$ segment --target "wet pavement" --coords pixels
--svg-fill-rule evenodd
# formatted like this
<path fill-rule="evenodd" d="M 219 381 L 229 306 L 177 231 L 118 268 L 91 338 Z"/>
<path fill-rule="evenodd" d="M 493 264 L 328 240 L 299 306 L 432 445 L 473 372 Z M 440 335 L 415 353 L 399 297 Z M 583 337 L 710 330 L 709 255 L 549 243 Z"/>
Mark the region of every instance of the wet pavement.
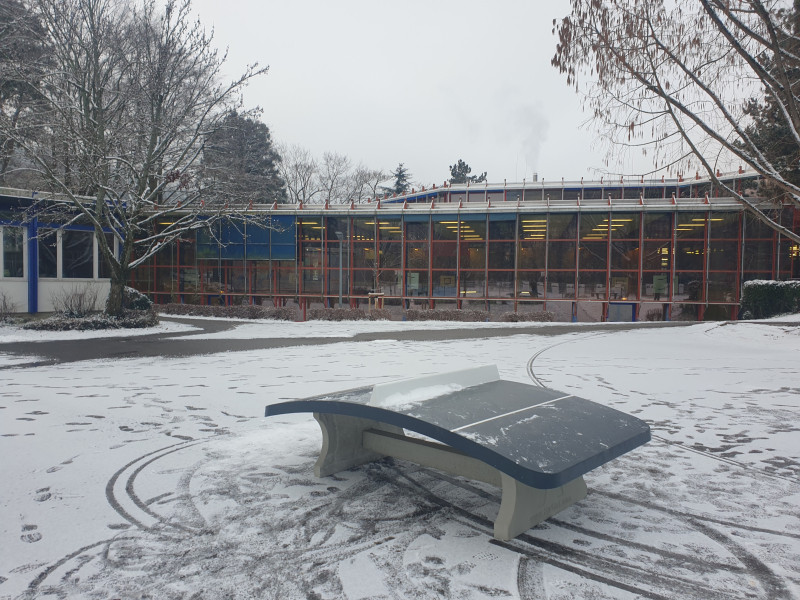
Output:
<path fill-rule="evenodd" d="M 193 326 L 192 331 L 168 332 L 136 336 L 121 331 L 119 336 L 98 338 L 0 343 L 0 352 L 18 356 L 36 356 L 38 360 L 22 365 L 18 363 L 12 368 L 31 367 L 98 359 L 164 357 L 178 357 L 275 348 L 332 344 L 344 342 L 364 342 L 387 339 L 409 341 L 439 341 L 524 335 L 554 336 L 577 332 L 621 331 L 630 329 L 680 327 L 693 324 L 688 322 L 565 324 L 552 325 L 532 322 L 529 326 L 503 326 L 475 329 L 465 323 L 463 328 L 430 330 L 426 329 L 362 333 L 344 337 L 299 337 L 243 339 L 195 339 L 199 335 L 221 333 L 249 323 L 245 321 L 210 320 L 189 318 L 161 317 L 162 322 L 173 322 Z"/>

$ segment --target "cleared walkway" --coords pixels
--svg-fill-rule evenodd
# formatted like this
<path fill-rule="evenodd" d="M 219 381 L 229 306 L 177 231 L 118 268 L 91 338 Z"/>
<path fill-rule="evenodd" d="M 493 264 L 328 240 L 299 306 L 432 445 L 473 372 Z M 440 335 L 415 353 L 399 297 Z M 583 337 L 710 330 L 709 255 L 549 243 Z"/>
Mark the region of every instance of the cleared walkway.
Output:
<path fill-rule="evenodd" d="M 415 329 L 411 330 L 363 333 L 350 337 L 306 337 L 239 339 L 195 339 L 200 335 L 219 333 L 233 329 L 249 322 L 167 317 L 161 317 L 162 321 L 190 325 L 197 328 L 187 332 L 169 332 L 132 337 L 121 330 L 119 337 L 110 337 L 70 340 L 0 343 L 0 352 L 18 356 L 36 356 L 39 360 L 24 365 L 16 364 L 14 368 L 22 366 L 32 367 L 89 360 L 117 358 L 176 357 L 299 346 L 313 346 L 346 342 L 362 342 L 380 340 L 425 341 L 439 341 L 524 335 L 553 336 L 579 332 L 618 331 L 647 328 L 681 327 L 694 324 L 690 322 L 663 322 L 572 324 L 553 325 L 536 323 L 521 327 L 498 326 L 478 329 L 470 327 L 468 322 L 460 329 Z"/>

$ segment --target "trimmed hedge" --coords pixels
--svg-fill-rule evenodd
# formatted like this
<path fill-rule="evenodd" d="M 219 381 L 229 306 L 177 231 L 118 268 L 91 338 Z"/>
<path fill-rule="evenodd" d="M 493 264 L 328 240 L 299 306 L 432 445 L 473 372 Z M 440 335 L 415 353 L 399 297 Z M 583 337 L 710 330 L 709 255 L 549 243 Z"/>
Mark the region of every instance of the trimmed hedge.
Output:
<path fill-rule="evenodd" d="M 404 314 L 406 319 L 410 321 L 451 321 L 474 322 L 484 322 L 489 320 L 489 313 L 485 311 L 481 311 L 462 309 L 427 310 L 409 309 Z"/>
<path fill-rule="evenodd" d="M 388 311 L 381 309 L 374 309 L 368 312 L 362 309 L 352 308 L 321 308 L 319 309 L 312 309 L 308 311 L 307 316 L 308 320 L 335 321 L 373 320 L 391 320 Z"/>
<path fill-rule="evenodd" d="M 248 305 L 248 304 L 228 306 L 203 305 L 171 303 L 167 304 L 156 305 L 156 310 L 164 314 L 178 316 L 196 316 L 249 319 L 262 319 L 295 321 L 299 319 L 299 314 L 297 309 L 293 307 L 271 307 L 260 305 Z"/>
<path fill-rule="evenodd" d="M 74 317 L 63 314 L 55 315 L 46 319 L 30 322 L 24 325 L 23 329 L 41 331 L 81 331 L 119 329 L 134 329 L 152 327 L 158 325 L 158 316 L 153 310 L 125 310 L 123 316 L 118 317 L 101 314 L 95 314 L 83 317 Z"/>
<path fill-rule="evenodd" d="M 301 316 L 300 311 L 293 307 L 283 307 L 277 308 L 255 305 L 243 305 L 221 306 L 171 303 L 153 306 L 157 311 L 165 315 L 182 316 L 200 316 L 226 318 L 285 320 L 292 321 L 300 320 Z M 550 311 L 542 311 L 527 313 L 507 313 L 497 316 L 485 311 L 458 309 L 430 310 L 410 309 L 403 312 L 404 319 L 411 321 L 486 322 L 492 320 L 503 322 L 553 322 L 556 316 Z M 306 319 L 322 321 L 393 320 L 391 311 L 384 309 L 373 309 L 369 311 L 358 308 L 316 308 L 307 310 Z"/>
<path fill-rule="evenodd" d="M 761 319 L 783 314 L 800 312 L 800 281 L 753 280 L 744 283 L 744 287 L 741 302 L 741 318 L 746 319 L 750 318 Z"/>
<path fill-rule="evenodd" d="M 537 312 L 523 313 L 506 313 L 501 317 L 500 321 L 505 322 L 551 322 L 555 321 L 555 314 L 549 311 L 535 311 Z"/>

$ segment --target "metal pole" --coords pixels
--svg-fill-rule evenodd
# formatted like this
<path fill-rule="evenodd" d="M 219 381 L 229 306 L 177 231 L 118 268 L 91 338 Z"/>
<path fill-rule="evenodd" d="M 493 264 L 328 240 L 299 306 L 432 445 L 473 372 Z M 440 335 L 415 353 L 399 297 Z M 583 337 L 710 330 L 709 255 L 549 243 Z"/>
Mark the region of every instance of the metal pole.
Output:
<path fill-rule="evenodd" d="M 343 233 L 338 231 L 335 234 L 339 240 L 340 243 L 339 252 L 339 300 L 338 306 L 341 310 L 342 306 L 342 297 L 343 263 Z"/>

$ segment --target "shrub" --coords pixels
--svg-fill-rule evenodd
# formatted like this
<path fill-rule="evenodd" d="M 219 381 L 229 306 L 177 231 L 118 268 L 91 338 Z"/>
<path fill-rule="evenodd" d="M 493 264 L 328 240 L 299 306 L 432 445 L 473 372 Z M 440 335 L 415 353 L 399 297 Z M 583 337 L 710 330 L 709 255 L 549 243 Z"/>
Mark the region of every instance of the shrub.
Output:
<path fill-rule="evenodd" d="M 307 316 L 308 320 L 337 321 L 370 320 L 390 320 L 389 312 L 383 309 L 374 309 L 368 312 L 357 308 L 322 308 L 320 309 L 312 309 L 308 311 Z"/>
<path fill-rule="evenodd" d="M 800 281 L 753 280 L 745 282 L 741 302 L 742 318 L 767 318 L 782 314 L 800 312 Z"/>
<path fill-rule="evenodd" d="M 549 311 L 534 311 L 536 312 L 522 313 L 506 313 L 501 317 L 500 321 L 505 322 L 551 322 L 555 321 L 555 314 Z"/>
<path fill-rule="evenodd" d="M 123 308 L 133 310 L 148 310 L 153 306 L 153 302 L 144 294 L 130 287 L 125 287 L 123 291 Z"/>
<path fill-rule="evenodd" d="M 52 294 L 51 299 L 55 312 L 67 317 L 78 318 L 83 318 L 96 311 L 98 292 L 95 287 L 86 284 L 82 286 L 77 285 L 70 288 L 64 288 Z"/>
<path fill-rule="evenodd" d="M 58 314 L 43 320 L 33 321 L 24 325 L 23 329 L 42 331 L 78 331 L 152 327 L 158 324 L 158 318 L 155 311 L 131 310 L 126 310 L 122 316 L 111 316 L 103 314 L 95 314 L 83 317 L 75 317 L 64 314 Z"/>
<path fill-rule="evenodd" d="M 392 314 L 389 310 L 385 309 L 379 309 L 373 308 L 369 313 L 370 320 L 392 320 Z"/>
<path fill-rule="evenodd" d="M 422 321 L 426 320 L 445 321 L 480 322 L 484 322 L 489 320 L 489 313 L 485 311 L 449 309 L 437 310 L 430 310 L 408 309 L 404 314 L 406 319 L 410 321 Z"/>
<path fill-rule="evenodd" d="M 312 309 L 307 312 L 307 320 L 336 321 L 343 321 L 364 320 L 368 318 L 365 310 L 354 308 L 321 308 L 317 309 Z"/>
<path fill-rule="evenodd" d="M 662 309 L 651 309 L 646 312 L 645 317 L 646 320 L 651 322 L 654 321 L 661 321 L 663 318 L 663 313 Z"/>
<path fill-rule="evenodd" d="M 220 306 L 171 303 L 156 306 L 159 313 L 178 316 L 198 316 L 228 318 L 282 320 L 293 321 L 298 319 L 298 310 L 293 307 L 271 307 L 260 305 L 248 305 Z"/>
<path fill-rule="evenodd" d="M 0 291 L 0 323 L 5 322 L 9 322 L 13 320 L 14 314 L 17 310 L 17 306 L 5 292 Z"/>

